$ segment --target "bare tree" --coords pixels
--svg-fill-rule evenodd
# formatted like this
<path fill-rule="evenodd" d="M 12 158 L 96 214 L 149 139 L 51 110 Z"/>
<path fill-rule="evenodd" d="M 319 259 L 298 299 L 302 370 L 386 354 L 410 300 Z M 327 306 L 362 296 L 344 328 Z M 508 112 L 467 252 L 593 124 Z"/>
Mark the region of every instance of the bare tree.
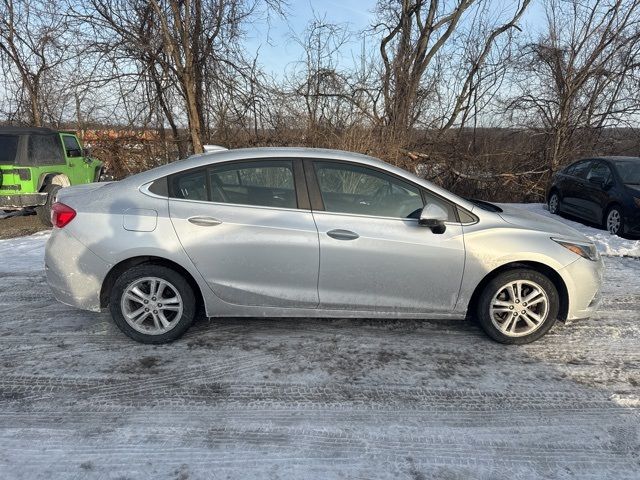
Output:
<path fill-rule="evenodd" d="M 438 55 L 444 52 L 462 23 L 466 12 L 474 5 L 482 4 L 483 0 L 458 0 L 454 2 L 442 2 L 438 0 L 379 0 L 377 9 L 379 21 L 375 28 L 384 32 L 380 44 L 380 54 L 383 62 L 382 79 L 382 90 L 384 98 L 386 128 L 391 137 L 402 142 L 419 117 L 421 103 L 437 90 L 435 85 L 424 85 L 426 75 L 431 68 L 433 82 L 447 82 L 448 78 L 438 78 Z M 472 92 L 473 81 L 499 37 L 514 28 L 531 1 L 524 0 L 518 4 L 514 14 L 503 24 L 498 24 L 484 33 L 484 38 L 476 39 L 482 46 L 467 67 L 466 76 L 459 92 L 454 95 L 453 106 L 442 129 L 450 128 L 455 122 Z"/>
<path fill-rule="evenodd" d="M 19 88 L 23 89 L 27 103 L 26 109 L 29 123 L 40 127 L 43 123 L 43 115 L 47 107 L 46 102 L 52 98 L 45 98 L 44 91 L 46 87 L 52 93 L 52 85 L 56 72 L 69 58 L 69 42 L 65 35 L 68 25 L 65 17 L 58 13 L 55 2 L 47 0 L 17 1 L 11 0 L 3 0 L 0 4 L 0 57 L 18 73 L 20 81 Z"/>
<path fill-rule="evenodd" d="M 577 0 L 545 0 L 547 30 L 538 39 L 523 46 L 522 58 L 514 71 L 520 75 L 517 82 L 521 92 L 509 103 L 509 109 L 516 120 L 543 133 L 547 138 L 546 157 L 548 168 L 553 172 L 571 157 L 580 132 L 586 133 L 580 137 L 585 151 L 587 145 L 594 146 L 600 131 L 607 126 L 614 126 L 638 111 L 637 84 L 634 80 L 640 70 L 640 0 L 595 0 L 587 3 Z M 629 88 L 632 82 L 635 93 L 631 93 Z"/>

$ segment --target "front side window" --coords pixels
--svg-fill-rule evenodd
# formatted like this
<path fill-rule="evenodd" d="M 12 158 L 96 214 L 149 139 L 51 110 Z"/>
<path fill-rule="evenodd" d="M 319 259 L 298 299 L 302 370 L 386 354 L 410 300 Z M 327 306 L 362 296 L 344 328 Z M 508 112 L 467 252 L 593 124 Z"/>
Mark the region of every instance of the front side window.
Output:
<path fill-rule="evenodd" d="M 376 170 L 355 165 L 329 162 L 314 162 L 315 169 L 321 194 L 326 211 L 331 212 L 402 218 L 417 218 L 424 205 L 421 193 L 417 187 Z"/>
<path fill-rule="evenodd" d="M 587 176 L 587 180 L 589 181 L 602 183 L 604 185 L 608 184 L 612 180 L 611 172 L 610 168 L 606 164 L 601 162 L 597 162 L 590 170 Z"/>
<path fill-rule="evenodd" d="M 82 150 L 76 137 L 71 135 L 63 135 L 63 141 L 68 158 L 69 157 L 78 157 L 82 156 Z"/>

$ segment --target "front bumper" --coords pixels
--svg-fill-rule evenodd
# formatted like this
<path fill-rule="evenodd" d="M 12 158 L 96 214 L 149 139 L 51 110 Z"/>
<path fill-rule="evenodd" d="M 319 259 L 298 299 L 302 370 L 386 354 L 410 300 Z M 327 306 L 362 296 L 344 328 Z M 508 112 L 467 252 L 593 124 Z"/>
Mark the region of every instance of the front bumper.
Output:
<path fill-rule="evenodd" d="M 601 258 L 596 261 L 580 258 L 559 271 L 567 287 L 569 304 L 568 306 L 567 321 L 589 318 L 597 309 L 600 302 L 600 289 L 604 272 L 604 264 Z"/>
<path fill-rule="evenodd" d="M 626 233 L 633 235 L 640 235 L 640 208 L 636 208 L 627 213 L 625 218 L 626 228 L 625 227 Z"/>
<path fill-rule="evenodd" d="M 56 299 L 65 304 L 81 309 L 95 311 L 100 311 L 100 293 L 103 281 L 111 267 L 80 242 L 63 229 L 54 228 L 45 248 L 45 268 L 47 281 Z"/>
<path fill-rule="evenodd" d="M 24 208 L 25 207 L 40 206 L 45 204 L 47 200 L 47 193 L 31 193 L 29 194 L 7 194 L 0 195 L 0 209 Z"/>

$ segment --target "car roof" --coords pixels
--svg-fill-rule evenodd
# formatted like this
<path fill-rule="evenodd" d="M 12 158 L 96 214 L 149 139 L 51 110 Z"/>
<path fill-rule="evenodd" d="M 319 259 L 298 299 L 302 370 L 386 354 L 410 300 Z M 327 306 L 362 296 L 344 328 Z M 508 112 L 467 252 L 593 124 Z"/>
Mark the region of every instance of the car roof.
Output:
<path fill-rule="evenodd" d="M 592 161 L 596 160 L 611 161 L 631 161 L 635 162 L 640 161 L 640 157 L 628 156 L 594 156 L 590 157 L 585 157 L 577 160 L 571 164 L 573 164 L 584 161 Z"/>
<path fill-rule="evenodd" d="M 20 135 L 37 134 L 41 135 L 46 134 L 46 135 L 55 134 L 59 132 L 50 128 L 42 127 L 27 127 L 5 126 L 0 126 L 0 135 Z"/>
<path fill-rule="evenodd" d="M 250 160 L 266 158 L 295 158 L 329 160 L 341 160 L 380 168 L 419 184 L 439 195 L 469 210 L 473 210 L 474 204 L 412 173 L 370 156 L 358 153 L 329 149 L 298 147 L 259 147 L 227 150 L 193 155 L 187 158 L 134 175 L 121 181 L 125 184 L 133 184 L 140 186 L 163 177 L 186 170 L 223 162 L 238 160 Z"/>

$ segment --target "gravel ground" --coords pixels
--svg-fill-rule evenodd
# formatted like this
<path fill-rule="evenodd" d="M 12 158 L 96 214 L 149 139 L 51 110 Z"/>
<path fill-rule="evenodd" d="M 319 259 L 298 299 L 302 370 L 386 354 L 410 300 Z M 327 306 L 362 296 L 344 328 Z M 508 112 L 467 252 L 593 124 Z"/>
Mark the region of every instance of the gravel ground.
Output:
<path fill-rule="evenodd" d="M 11 479 L 87 478 L 91 479 L 310 478 L 502 479 L 561 478 L 640 478 L 640 261 L 635 258 L 606 258 L 607 272 L 602 310 L 593 320 L 557 326 L 543 340 L 529 346 L 503 346 L 489 341 L 474 324 L 463 321 L 232 319 L 199 321 L 182 340 L 167 346 L 144 346 L 131 341 L 115 328 L 107 315 L 79 311 L 54 302 L 40 270 L 25 271 L 0 265 L 0 477 Z M 17 267 L 31 240 L 25 240 L 12 264 Z"/>
<path fill-rule="evenodd" d="M 8 214 L 2 213 L 0 210 L 0 239 L 5 239 L 28 235 L 51 228 L 43 225 L 35 213 L 20 212 Z"/>

